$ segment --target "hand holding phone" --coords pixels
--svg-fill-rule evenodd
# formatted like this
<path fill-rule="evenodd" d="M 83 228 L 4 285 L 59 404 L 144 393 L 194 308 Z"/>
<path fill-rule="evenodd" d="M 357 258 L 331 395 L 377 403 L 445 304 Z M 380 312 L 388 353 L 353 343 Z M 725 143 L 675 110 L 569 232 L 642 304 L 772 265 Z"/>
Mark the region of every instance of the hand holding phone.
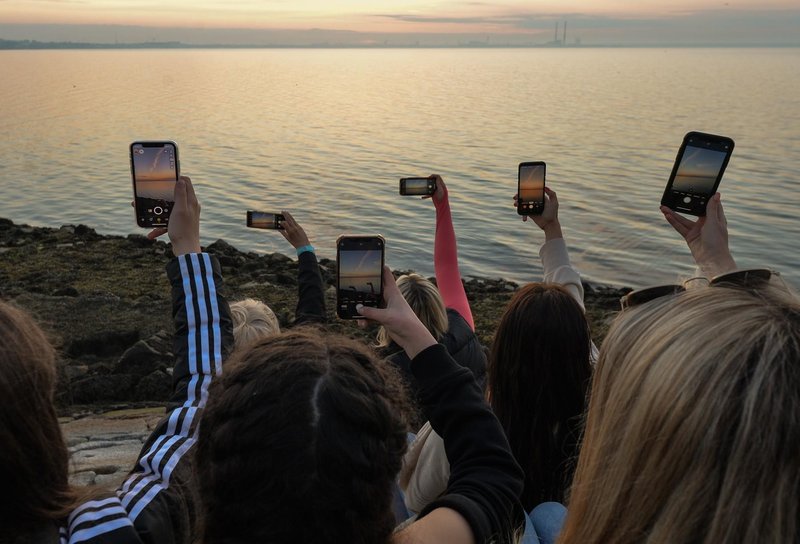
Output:
<path fill-rule="evenodd" d="M 175 185 L 179 177 L 179 163 L 177 145 L 171 141 L 138 141 L 130 144 L 130 160 L 133 183 L 135 212 L 137 224 L 141 227 L 147 228 L 158 227 L 166 227 L 173 207 Z"/>
<path fill-rule="evenodd" d="M 310 241 L 305 231 L 299 223 L 293 218 L 292 214 L 287 211 L 284 211 L 278 220 L 278 227 L 280 232 L 289 243 L 296 249 L 310 245 Z"/>
<path fill-rule="evenodd" d="M 518 173 L 517 214 L 525 216 L 539 215 L 543 213 L 545 202 L 545 178 L 546 166 L 544 162 L 538 161 L 533 162 L 524 162 L 519 164 Z"/>
<path fill-rule="evenodd" d="M 384 265 L 383 274 L 385 308 L 376 308 L 365 306 L 360 306 L 360 312 L 363 317 L 377 322 L 384 326 L 389 335 L 407 354 L 412 359 L 423 350 L 437 343 L 425 325 L 421 322 L 398 289 L 396 282 L 389 268 Z"/>
<path fill-rule="evenodd" d="M 337 316 L 342 319 L 356 319 L 361 317 L 356 308 L 357 304 L 369 307 L 380 307 L 383 295 L 383 269 L 385 254 L 385 240 L 379 235 L 371 236 L 340 236 L 337 240 L 337 271 L 336 275 L 337 291 Z"/>
<path fill-rule="evenodd" d="M 428 177 L 417 177 L 401 178 L 399 185 L 399 194 L 405 196 L 429 196 L 435 194 L 437 187 L 435 176 L 430 176 Z"/>
<path fill-rule="evenodd" d="M 732 271 L 737 268 L 729 249 L 727 224 L 719 192 L 709 198 L 705 215 L 695 220 L 691 220 L 676 213 L 666 206 L 660 208 L 666 219 L 675 230 L 684 238 L 697 265 L 706 277 L 711 278 Z"/>
<path fill-rule="evenodd" d="M 662 197 L 661 204 L 673 210 L 696 216 L 704 216 L 709 199 L 716 192 L 734 148 L 734 141 L 727 137 L 689 131 L 685 136 L 675 161 L 669 180 Z"/>
<path fill-rule="evenodd" d="M 285 219 L 282 214 L 271 213 L 258 211 L 247 211 L 246 226 L 251 228 L 268 229 L 275 229 L 279 230 L 283 229 L 282 223 Z"/>
<path fill-rule="evenodd" d="M 176 185 L 174 195 L 175 200 L 174 211 L 168 229 L 168 234 L 174 255 L 178 256 L 189 253 L 201 253 L 199 225 L 200 221 L 200 214 L 201 208 L 189 177 L 181 175 Z"/>

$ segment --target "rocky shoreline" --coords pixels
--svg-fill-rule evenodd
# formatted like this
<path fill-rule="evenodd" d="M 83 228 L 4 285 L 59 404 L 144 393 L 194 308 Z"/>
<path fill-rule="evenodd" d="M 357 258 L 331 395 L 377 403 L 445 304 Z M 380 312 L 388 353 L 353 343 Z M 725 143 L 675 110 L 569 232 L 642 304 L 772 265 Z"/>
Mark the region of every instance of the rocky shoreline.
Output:
<path fill-rule="evenodd" d="M 141 235 L 116 236 L 102 235 L 86 225 L 65 225 L 59 228 L 31 227 L 0 218 L 0 298 L 28 310 L 47 332 L 59 354 L 59 384 L 57 398 L 62 425 L 72 456 L 74 483 L 114 487 L 122 481 L 155 423 L 164 413 L 164 404 L 171 392 L 171 376 L 173 361 L 170 292 L 164 267 L 173 256 L 169 245 L 163 241 L 152 241 Z M 297 261 L 280 253 L 264 254 L 240 251 L 221 239 L 204 248 L 219 259 L 225 280 L 224 293 L 230 301 L 248 297 L 264 300 L 273 309 L 282 326 L 291 323 L 297 299 Z M 464 284 L 474 314 L 477 332 L 484 343 L 489 344 L 503 309 L 519 285 L 502 279 L 470 278 Z M 600 343 L 626 289 L 585 283 L 587 313 L 596 343 Z M 370 341 L 375 333 L 335 319 L 335 262 L 324 258 L 320 262 L 331 329 Z"/>
<path fill-rule="evenodd" d="M 48 332 L 60 355 L 61 369 L 58 402 L 70 414 L 70 406 L 115 403 L 164 402 L 170 394 L 172 364 L 170 291 L 164 267 L 172 256 L 169 244 L 161 240 L 152 241 L 140 235 L 117 236 L 101 235 L 85 225 L 65 225 L 59 228 L 31 227 L 0 218 L 0 297 L 28 310 Z M 231 300 L 252 297 L 266 301 L 275 312 L 283 326 L 291 322 L 297 298 L 296 260 L 279 253 L 261 254 L 240 251 L 223 240 L 217 240 L 205 249 L 219 258 L 225 280 L 225 295 Z M 476 329 L 484 343 L 489 344 L 497 322 L 506 303 L 518 286 L 502 279 L 471 278 L 464 283 L 475 317 Z M 619 297 L 628 290 L 586 283 L 585 287 L 587 311 L 597 344 L 603 338 L 609 320 L 617 310 Z M 335 294 L 335 261 L 322 259 L 320 263 L 323 280 L 327 286 L 326 300 L 332 329 L 354 336 L 372 338 L 373 333 L 337 320 L 333 314 Z"/>

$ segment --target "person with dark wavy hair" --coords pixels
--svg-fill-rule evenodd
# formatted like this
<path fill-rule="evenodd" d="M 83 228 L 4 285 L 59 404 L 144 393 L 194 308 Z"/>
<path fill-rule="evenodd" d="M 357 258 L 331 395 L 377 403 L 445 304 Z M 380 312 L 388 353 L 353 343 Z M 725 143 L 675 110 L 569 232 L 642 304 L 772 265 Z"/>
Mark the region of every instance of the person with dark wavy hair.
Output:
<path fill-rule="evenodd" d="M 410 358 L 425 413 L 442 437 L 453 471 L 445 493 L 421 512 L 415 521 L 396 533 L 392 506 L 393 486 L 406 446 L 405 397 L 398 371 L 356 340 L 317 330 L 296 330 L 264 339 L 237 351 L 226 366 L 226 374 L 211 387 L 209 404 L 203 416 L 196 455 L 196 465 L 202 505 L 200 541 L 204 544 L 249 543 L 293 544 L 298 542 L 383 544 L 390 543 L 510 543 L 523 518 L 517 497 L 521 489 L 522 474 L 510 451 L 501 427 L 485 402 L 471 372 L 456 363 L 419 320 L 401 294 L 388 268 L 383 268 L 385 309 L 358 307 L 363 316 L 379 322 Z"/>
<path fill-rule="evenodd" d="M 592 370 L 590 361 L 591 341 L 583 310 L 567 290 L 557 284 L 535 284 L 524 285 L 510 301 L 500 321 L 493 344 L 488 375 L 490 403 L 495 414 L 503 425 L 515 456 L 525 472 L 525 486 L 521 499 L 527 512 L 543 502 L 564 502 L 565 492 L 569 487 L 577 456 L 583 416 Z"/>
<path fill-rule="evenodd" d="M 176 356 L 172 407 L 147 440 L 131 474 L 114 494 L 105 495 L 72 488 L 68 482 L 68 453 L 53 405 L 56 379 L 55 354 L 43 333 L 27 313 L 0 302 L 0 480 L 4 486 L 0 508 L 0 542 L 34 544 L 187 543 L 192 541 L 197 507 L 190 463 L 200 414 L 206 401 L 208 384 L 222 371 L 222 362 L 233 343 L 232 329 L 226 301 L 218 291 L 221 286 L 220 266 L 214 258 L 201 251 L 199 237 L 200 208 L 189 178 L 182 176 L 175 187 L 175 203 L 167 231 L 176 257 L 167 264 L 167 275 L 171 284 L 175 328 L 174 349 Z M 157 229 L 150 233 L 151 238 L 164 233 L 167 229 Z"/>

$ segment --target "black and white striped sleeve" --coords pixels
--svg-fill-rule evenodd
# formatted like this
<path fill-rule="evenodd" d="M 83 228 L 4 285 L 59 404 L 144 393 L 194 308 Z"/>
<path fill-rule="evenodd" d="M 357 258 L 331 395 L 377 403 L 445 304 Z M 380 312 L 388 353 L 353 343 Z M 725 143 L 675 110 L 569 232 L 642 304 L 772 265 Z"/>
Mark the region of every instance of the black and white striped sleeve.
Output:
<path fill-rule="evenodd" d="M 176 364 L 173 376 L 175 389 L 172 409 L 154 431 L 145 445 L 131 474 L 117 491 L 115 497 L 84 503 L 70 515 L 67 531 L 69 544 L 111 542 L 159 542 L 167 543 L 187 541 L 193 525 L 195 508 L 188 465 L 196 438 L 199 418 L 207 399 L 209 383 L 221 373 L 223 360 L 232 345 L 232 328 L 227 303 L 217 290 L 222 285 L 219 264 L 207 253 L 181 255 L 169 263 L 167 271 L 172 287 Z"/>

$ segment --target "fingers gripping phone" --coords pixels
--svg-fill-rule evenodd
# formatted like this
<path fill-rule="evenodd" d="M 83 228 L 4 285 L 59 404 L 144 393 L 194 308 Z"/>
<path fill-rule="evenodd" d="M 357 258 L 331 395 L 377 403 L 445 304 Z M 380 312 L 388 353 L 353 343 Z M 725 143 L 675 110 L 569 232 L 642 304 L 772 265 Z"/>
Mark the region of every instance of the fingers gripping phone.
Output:
<path fill-rule="evenodd" d="M 374 236 L 340 236 L 337 240 L 337 316 L 342 319 L 354 319 L 360 317 L 356 309 L 357 304 L 374 307 L 379 307 L 383 297 L 383 268 L 385 252 L 385 240 L 381 235 Z"/>
<path fill-rule="evenodd" d="M 684 138 L 660 203 L 673 210 L 696 216 L 705 216 L 707 203 L 711 196 L 716 192 L 734 148 L 734 141 L 727 137 L 695 132 L 689 132 Z"/>
<path fill-rule="evenodd" d="M 134 205 L 137 224 L 146 228 L 167 226 L 174 202 L 174 189 L 179 176 L 179 162 L 177 145 L 171 141 L 140 141 L 130 144 L 130 158 L 134 195 Z"/>
<path fill-rule="evenodd" d="M 284 230 L 284 228 L 281 223 L 285 218 L 282 214 L 278 214 L 258 211 L 247 211 L 247 215 L 246 226 L 252 228 Z"/>
<path fill-rule="evenodd" d="M 433 195 L 437 189 L 436 181 L 434 177 L 412 177 L 408 178 L 401 178 L 399 185 L 399 194 L 405 196 L 420 196 Z"/>
<path fill-rule="evenodd" d="M 519 164 L 518 173 L 518 186 L 517 213 L 520 215 L 539 215 L 543 212 L 545 200 L 545 183 L 546 163 L 539 161 L 533 162 L 524 162 Z"/>

